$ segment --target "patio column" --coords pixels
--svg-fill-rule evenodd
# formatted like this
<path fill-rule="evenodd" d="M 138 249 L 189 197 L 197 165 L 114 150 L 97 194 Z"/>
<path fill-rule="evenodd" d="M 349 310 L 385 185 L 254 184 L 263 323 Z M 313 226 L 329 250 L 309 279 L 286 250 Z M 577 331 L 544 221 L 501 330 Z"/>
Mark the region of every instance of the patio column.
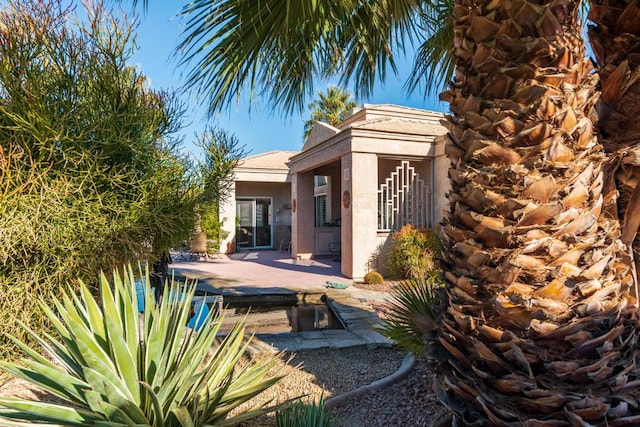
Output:
<path fill-rule="evenodd" d="M 297 173 L 292 175 L 292 236 L 292 245 L 291 249 L 293 257 L 299 259 L 308 259 L 313 256 L 315 235 L 315 228 L 314 189 L 314 174 L 312 170 L 311 172 Z"/>
<path fill-rule="evenodd" d="M 228 234 L 222 239 L 221 239 L 219 251 L 221 253 L 233 253 L 235 249 L 236 217 L 236 183 L 234 180 L 231 185 L 227 199 L 219 207 L 219 222 L 220 220 L 222 230 Z"/>
<path fill-rule="evenodd" d="M 451 184 L 448 175 L 448 171 L 451 166 L 451 162 L 445 153 L 445 142 L 440 138 L 434 146 L 433 173 L 432 198 L 434 209 L 431 227 L 434 228 L 442 221 L 444 212 L 448 210 L 449 205 L 449 201 L 446 196 L 449 192 L 451 188 Z"/>
<path fill-rule="evenodd" d="M 352 152 L 342 157 L 342 248 L 342 274 L 355 279 L 362 279 L 367 272 L 369 257 L 376 250 L 377 240 L 377 215 L 378 163 L 377 155 L 373 153 L 360 153 Z"/>

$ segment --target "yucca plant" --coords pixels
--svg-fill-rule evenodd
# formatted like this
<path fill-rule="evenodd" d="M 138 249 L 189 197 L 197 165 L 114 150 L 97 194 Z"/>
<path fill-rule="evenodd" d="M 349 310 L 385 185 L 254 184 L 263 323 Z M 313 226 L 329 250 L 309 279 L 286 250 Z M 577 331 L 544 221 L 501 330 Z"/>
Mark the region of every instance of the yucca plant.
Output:
<path fill-rule="evenodd" d="M 292 407 L 276 411 L 276 427 L 331 427 L 336 425 L 335 418 L 326 413 L 324 399 L 320 398 L 319 402 L 312 402 L 308 403 L 298 400 Z"/>
<path fill-rule="evenodd" d="M 21 364 L 1 363 L 3 369 L 39 387 L 57 398 L 61 403 L 47 403 L 0 396 L 0 418 L 34 421 L 40 425 L 61 424 L 67 426 L 179 426 L 232 425 L 280 408 L 256 407 L 238 415 L 228 416 L 232 410 L 276 383 L 281 377 L 268 374 L 278 360 L 274 355 L 241 362 L 250 340 L 245 339 L 244 326 L 239 322 L 223 340 L 216 339 L 221 323 L 221 317 L 213 311 L 207 317 L 208 326 L 197 332 L 185 327 L 190 315 L 190 307 L 195 287 L 183 291 L 175 280 L 167 286 L 163 299 L 154 305 L 147 273 L 144 313 L 138 314 L 135 281 L 132 269 L 128 267 L 122 276 L 114 272 L 112 285 L 103 274 L 100 281 L 100 300 L 95 299 L 86 285 L 81 284 L 79 296 L 66 291 L 61 299 L 55 299 L 56 314 L 50 307 L 41 307 L 55 327 L 58 337 L 47 335 L 40 337 L 22 325 L 40 345 L 46 357 L 13 337 L 14 342 L 28 355 Z"/>
<path fill-rule="evenodd" d="M 402 347 L 416 355 L 424 354 L 425 336 L 435 330 L 437 297 L 435 289 L 442 285 L 438 273 L 431 273 L 427 277 L 419 279 L 410 279 L 399 283 L 392 293 L 392 298 L 387 308 L 386 317 L 383 321 L 382 325 L 375 328 L 378 332 L 395 341 Z"/>

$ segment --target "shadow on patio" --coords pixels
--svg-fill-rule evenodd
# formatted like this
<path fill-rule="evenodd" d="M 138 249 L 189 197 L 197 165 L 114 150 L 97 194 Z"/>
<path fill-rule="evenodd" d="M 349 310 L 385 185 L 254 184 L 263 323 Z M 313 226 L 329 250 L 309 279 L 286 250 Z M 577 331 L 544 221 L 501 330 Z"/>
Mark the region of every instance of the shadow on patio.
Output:
<path fill-rule="evenodd" d="M 171 267 L 179 275 L 197 279 L 217 288 L 234 286 L 268 288 L 272 287 L 300 289 L 324 287 L 327 281 L 353 283 L 340 273 L 340 263 L 328 258 L 323 258 L 307 260 L 298 260 L 291 258 L 290 253 L 271 250 L 263 251 L 244 251 L 229 255 L 222 255 L 209 261 L 190 262 L 174 261 Z"/>

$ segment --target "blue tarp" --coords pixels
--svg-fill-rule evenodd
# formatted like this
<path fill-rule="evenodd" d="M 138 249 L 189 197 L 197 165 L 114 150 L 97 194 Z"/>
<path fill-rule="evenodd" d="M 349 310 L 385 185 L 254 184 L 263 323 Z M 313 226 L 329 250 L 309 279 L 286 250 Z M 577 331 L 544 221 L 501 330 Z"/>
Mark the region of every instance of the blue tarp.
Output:
<path fill-rule="evenodd" d="M 197 302 L 194 304 L 195 310 L 195 314 L 188 322 L 187 326 L 199 332 L 205 323 L 210 311 L 206 303 L 202 302 Z M 140 313 L 144 312 L 145 296 L 145 286 L 143 282 L 136 280 L 137 308 Z M 178 294 L 175 300 L 179 301 L 182 299 L 182 295 Z M 152 295 L 154 290 L 151 287 Z"/>
<path fill-rule="evenodd" d="M 194 329 L 199 332 L 203 326 L 204 326 L 210 311 L 206 303 L 195 304 L 195 310 L 196 314 L 190 319 L 187 325 L 190 328 Z"/>

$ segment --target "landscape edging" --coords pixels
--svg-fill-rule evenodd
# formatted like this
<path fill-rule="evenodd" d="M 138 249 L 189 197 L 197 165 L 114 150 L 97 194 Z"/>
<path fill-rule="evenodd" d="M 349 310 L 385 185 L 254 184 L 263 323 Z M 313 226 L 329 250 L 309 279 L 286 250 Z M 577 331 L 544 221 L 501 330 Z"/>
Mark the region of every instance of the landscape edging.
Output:
<path fill-rule="evenodd" d="M 416 361 L 415 356 L 408 352 L 403 359 L 398 370 L 390 375 L 366 385 L 360 387 L 356 389 L 330 398 L 325 401 L 324 406 L 325 411 L 341 406 L 348 400 L 393 384 L 408 375 L 415 365 Z"/>

